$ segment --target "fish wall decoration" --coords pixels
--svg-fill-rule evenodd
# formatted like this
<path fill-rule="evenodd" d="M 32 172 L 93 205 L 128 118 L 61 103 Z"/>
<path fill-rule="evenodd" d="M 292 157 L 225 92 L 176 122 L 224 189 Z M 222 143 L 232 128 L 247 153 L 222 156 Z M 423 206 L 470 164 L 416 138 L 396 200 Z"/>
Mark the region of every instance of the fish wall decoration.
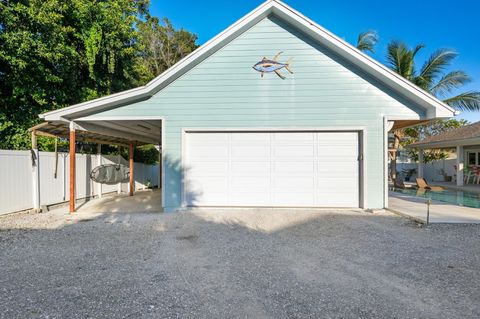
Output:
<path fill-rule="evenodd" d="M 292 58 L 288 59 L 285 63 L 282 63 L 277 61 L 279 57 L 283 52 L 278 52 L 272 59 L 268 59 L 265 57 L 260 61 L 253 66 L 253 69 L 259 72 L 260 72 L 262 77 L 264 76 L 264 73 L 269 73 L 274 72 L 282 79 L 287 78 L 278 71 L 284 68 L 291 74 L 293 74 L 292 70 L 290 68 L 290 64 L 292 60 Z"/>

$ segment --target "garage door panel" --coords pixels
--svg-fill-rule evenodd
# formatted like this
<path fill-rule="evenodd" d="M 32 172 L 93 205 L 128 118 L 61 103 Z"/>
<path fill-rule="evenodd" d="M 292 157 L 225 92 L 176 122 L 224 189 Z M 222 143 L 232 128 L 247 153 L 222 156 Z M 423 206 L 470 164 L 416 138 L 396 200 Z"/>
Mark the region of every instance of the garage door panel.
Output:
<path fill-rule="evenodd" d="M 274 191 L 280 191 L 284 189 L 286 190 L 299 191 L 304 191 L 313 190 L 315 186 L 315 181 L 313 176 L 307 177 L 298 177 L 298 176 L 286 178 L 276 176 L 272 178 L 272 187 Z"/>
<path fill-rule="evenodd" d="M 323 207 L 343 207 L 347 208 L 352 207 L 357 207 L 358 205 L 357 199 L 347 197 L 343 196 L 334 197 L 330 195 L 329 195 L 321 197 L 318 202 L 317 200 L 317 205 Z"/>
<path fill-rule="evenodd" d="M 201 176 L 200 178 L 190 177 L 187 186 L 189 186 L 189 190 L 191 190 L 197 193 L 200 192 L 204 193 L 212 191 L 217 192 L 221 191 L 225 192 L 228 186 L 228 180 L 224 177 Z"/>
<path fill-rule="evenodd" d="M 268 190 L 270 187 L 270 180 L 269 176 L 232 176 L 230 179 L 230 183 L 231 187 L 238 189 L 247 189 L 251 187 L 259 187 L 264 188 Z"/>
<path fill-rule="evenodd" d="M 232 145 L 270 145 L 270 141 L 271 139 L 270 134 L 254 132 L 255 133 L 246 132 L 244 133 L 231 133 L 230 137 Z"/>
<path fill-rule="evenodd" d="M 297 157 L 312 157 L 314 154 L 314 146 L 312 145 L 294 145 L 282 146 L 276 145 L 274 146 L 273 147 L 272 154 L 275 158 L 288 157 L 286 158 Z"/>
<path fill-rule="evenodd" d="M 194 134 L 186 133 L 188 134 L 189 146 L 189 150 L 191 146 L 192 147 L 206 145 L 226 145 L 224 144 L 228 141 L 230 134 L 230 133 L 215 132 L 213 133 L 198 133 Z"/>
<path fill-rule="evenodd" d="M 358 133 L 356 132 L 318 132 L 316 133 L 319 143 L 329 144 L 328 143 L 332 144 L 345 143 L 356 144 L 354 140 L 358 138 Z"/>
<path fill-rule="evenodd" d="M 240 161 L 231 161 L 231 176 L 248 176 L 252 175 L 257 176 L 270 176 L 270 162 L 250 161 L 252 162 Z"/>
<path fill-rule="evenodd" d="M 208 152 L 202 147 L 192 147 L 188 149 L 188 155 L 190 159 L 195 160 L 214 160 L 220 158 L 228 158 L 228 150 L 225 149 L 224 146 L 220 145 L 212 145 L 208 147 Z"/>
<path fill-rule="evenodd" d="M 287 206 L 296 207 L 294 206 L 303 207 L 312 207 L 316 206 L 314 197 L 315 198 L 313 193 L 307 193 L 297 194 L 296 196 L 292 196 L 288 193 L 279 193 L 274 195 L 273 200 L 274 206 L 284 206 L 289 207 Z"/>
<path fill-rule="evenodd" d="M 224 162 L 196 162 L 195 165 L 186 168 L 190 177 L 194 177 L 196 178 L 204 176 L 208 177 L 211 176 L 226 176 L 228 173 L 228 164 Z"/>
<path fill-rule="evenodd" d="M 231 148 L 231 154 L 232 158 L 269 158 L 270 156 L 270 150 L 268 146 L 269 145 L 232 145 Z"/>
<path fill-rule="evenodd" d="M 289 176 L 293 175 L 308 176 L 312 176 L 314 173 L 314 163 L 311 161 L 305 163 L 293 162 L 290 161 L 286 162 L 276 162 L 272 163 L 273 171 L 276 176 Z"/>
<path fill-rule="evenodd" d="M 187 133 L 186 158 L 187 167 L 186 174 L 186 197 L 187 205 L 200 206 L 287 206 L 310 207 L 318 206 L 329 207 L 358 207 L 359 201 L 358 133 L 352 132 L 237 132 L 209 133 Z"/>
<path fill-rule="evenodd" d="M 228 198 L 226 194 L 222 192 L 207 192 L 203 193 L 194 194 L 196 193 L 186 195 L 186 200 L 189 206 L 228 206 L 229 204 Z"/>
<path fill-rule="evenodd" d="M 348 160 L 352 160 L 352 159 L 356 160 L 358 157 L 358 151 L 349 146 L 345 146 L 344 148 L 333 149 L 333 148 L 328 151 L 324 149 L 318 148 L 318 158 L 321 159 L 331 159 L 344 160 L 342 159 Z"/>
<path fill-rule="evenodd" d="M 318 169 L 319 176 L 337 176 L 338 174 L 345 175 L 358 174 L 358 170 L 357 166 L 353 163 L 330 163 L 326 165 L 325 166 L 323 162 L 319 162 Z"/>
<path fill-rule="evenodd" d="M 344 188 L 350 186 L 348 185 L 352 185 L 352 187 L 358 188 L 358 179 L 354 178 L 350 176 L 337 176 L 331 177 L 319 176 L 318 179 L 319 183 L 318 187 L 321 187 L 323 185 L 327 186 L 327 185 L 333 189 L 340 191 Z"/>
<path fill-rule="evenodd" d="M 257 185 L 250 185 L 249 187 L 241 186 L 231 186 L 231 193 L 232 198 L 243 194 L 259 194 L 262 196 L 266 197 L 267 196 L 263 194 L 269 194 L 270 192 L 270 187 L 268 184 L 267 186 L 259 184 L 255 184 Z"/>
<path fill-rule="evenodd" d="M 236 194 L 230 198 L 230 205 L 233 206 L 269 206 L 270 201 L 268 197 L 266 197 L 264 193 L 254 192 L 252 192 L 248 193 L 242 193 Z"/>
<path fill-rule="evenodd" d="M 333 189 L 332 187 L 332 183 L 330 182 L 321 181 L 317 186 L 315 190 L 319 193 L 354 193 L 358 188 L 358 187 L 357 183 L 340 183 L 342 182 L 337 183 L 335 187 Z"/>
<path fill-rule="evenodd" d="M 272 133 L 272 145 L 297 145 L 301 144 L 312 145 L 314 141 L 316 133 L 310 132 L 286 132 L 282 133 L 278 132 L 276 133 Z"/>

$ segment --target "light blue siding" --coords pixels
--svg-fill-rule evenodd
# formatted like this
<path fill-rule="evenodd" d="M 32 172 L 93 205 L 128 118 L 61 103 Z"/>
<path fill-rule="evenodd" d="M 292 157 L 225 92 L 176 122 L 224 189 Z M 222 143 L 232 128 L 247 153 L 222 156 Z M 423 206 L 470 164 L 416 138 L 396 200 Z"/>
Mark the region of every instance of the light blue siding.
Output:
<path fill-rule="evenodd" d="M 365 127 L 367 131 L 365 152 L 366 156 L 367 206 L 371 208 L 383 207 L 383 170 L 384 166 L 383 139 L 383 117 L 418 119 L 424 117 L 424 112 L 409 101 L 405 100 L 356 68 L 274 17 L 270 17 L 263 20 L 193 68 L 148 100 L 114 109 L 90 116 L 92 120 L 98 117 L 114 117 L 127 120 L 130 116 L 165 116 L 165 156 L 168 161 L 165 173 L 165 203 L 167 210 L 181 205 L 181 158 L 182 128 L 280 128 Z M 253 65 L 264 57 L 271 58 L 280 51 L 284 51 L 278 61 L 283 62 L 293 56 L 291 67 L 293 74 L 280 70 L 287 78 L 283 80 L 273 74 L 267 74 L 262 78 L 259 73 L 252 69 Z"/>

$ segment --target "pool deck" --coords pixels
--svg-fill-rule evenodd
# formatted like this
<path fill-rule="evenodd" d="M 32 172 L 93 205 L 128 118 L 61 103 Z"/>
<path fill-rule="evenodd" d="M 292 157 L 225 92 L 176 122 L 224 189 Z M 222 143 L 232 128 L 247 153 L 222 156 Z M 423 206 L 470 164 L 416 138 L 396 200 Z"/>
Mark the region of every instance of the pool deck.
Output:
<path fill-rule="evenodd" d="M 480 209 L 453 205 L 444 202 L 436 201 L 432 201 L 430 208 L 430 223 L 480 223 Z M 389 210 L 421 222 L 426 222 L 427 214 L 427 209 L 426 200 L 427 199 L 390 191 L 389 194 Z"/>

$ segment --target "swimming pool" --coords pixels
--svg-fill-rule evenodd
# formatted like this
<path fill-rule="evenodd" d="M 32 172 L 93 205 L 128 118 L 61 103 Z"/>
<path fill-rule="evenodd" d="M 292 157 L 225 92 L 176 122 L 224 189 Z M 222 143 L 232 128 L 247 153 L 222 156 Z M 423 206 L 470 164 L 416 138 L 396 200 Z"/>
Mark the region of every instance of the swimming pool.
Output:
<path fill-rule="evenodd" d="M 422 189 L 417 189 L 411 188 L 405 189 L 393 188 L 394 193 L 395 192 L 429 199 L 449 203 L 455 205 L 476 208 L 480 208 L 480 194 L 478 193 L 464 191 L 448 190 L 448 189 L 441 191 L 433 191 Z"/>

